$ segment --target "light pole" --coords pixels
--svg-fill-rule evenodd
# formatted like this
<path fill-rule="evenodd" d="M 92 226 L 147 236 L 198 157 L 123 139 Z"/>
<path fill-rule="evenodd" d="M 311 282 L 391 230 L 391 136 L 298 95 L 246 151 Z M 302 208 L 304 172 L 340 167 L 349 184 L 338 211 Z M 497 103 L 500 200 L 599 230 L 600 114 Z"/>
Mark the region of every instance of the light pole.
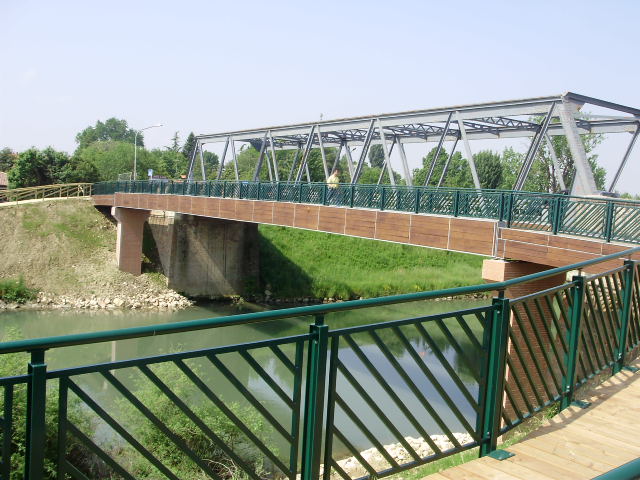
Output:
<path fill-rule="evenodd" d="M 134 156 L 133 177 L 134 182 L 137 178 L 137 138 L 138 134 L 147 129 L 164 126 L 161 124 L 155 124 L 135 131 L 134 140 Z"/>

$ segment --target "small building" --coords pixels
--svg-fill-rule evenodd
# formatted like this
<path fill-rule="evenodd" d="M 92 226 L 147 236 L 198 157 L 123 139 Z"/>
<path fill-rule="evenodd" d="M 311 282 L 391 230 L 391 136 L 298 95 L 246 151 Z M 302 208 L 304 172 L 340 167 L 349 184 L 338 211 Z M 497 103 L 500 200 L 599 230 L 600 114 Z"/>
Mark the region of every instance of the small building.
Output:
<path fill-rule="evenodd" d="M 8 187 L 8 177 L 7 173 L 4 172 L 0 172 L 0 190 L 6 190 Z"/>

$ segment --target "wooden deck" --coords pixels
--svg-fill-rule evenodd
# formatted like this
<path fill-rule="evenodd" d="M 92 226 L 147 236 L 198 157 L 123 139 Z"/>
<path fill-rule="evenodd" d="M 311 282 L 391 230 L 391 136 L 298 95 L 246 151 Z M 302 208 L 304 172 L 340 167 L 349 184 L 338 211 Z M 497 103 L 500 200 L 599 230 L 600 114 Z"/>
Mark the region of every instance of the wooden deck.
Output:
<path fill-rule="evenodd" d="M 593 396 L 587 399 L 593 404 L 585 409 L 571 407 L 552 418 L 547 424 L 527 437 L 524 441 L 507 448 L 516 456 L 500 461 L 486 457 L 430 475 L 423 480 L 502 480 L 513 479 L 517 480 L 590 479 L 640 457 L 640 372 L 635 374 L 624 371 L 607 380 L 596 389 Z M 640 366 L 640 361 L 636 360 L 633 365 Z"/>

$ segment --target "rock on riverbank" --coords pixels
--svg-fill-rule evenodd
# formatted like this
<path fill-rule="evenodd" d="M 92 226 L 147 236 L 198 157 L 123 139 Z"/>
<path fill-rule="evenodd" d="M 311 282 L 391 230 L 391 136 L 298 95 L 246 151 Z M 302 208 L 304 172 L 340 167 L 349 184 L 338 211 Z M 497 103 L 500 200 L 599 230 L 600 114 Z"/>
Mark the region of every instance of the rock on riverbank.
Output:
<path fill-rule="evenodd" d="M 108 296 L 100 296 L 96 295 L 84 296 L 59 295 L 42 292 L 38 294 L 36 299 L 32 302 L 21 305 L 5 303 L 0 300 L 0 310 L 15 309 L 84 309 L 97 310 L 104 309 L 108 310 L 119 309 L 148 309 L 179 310 L 193 305 L 192 301 L 176 292 L 167 290 L 163 292 L 137 293 L 127 296 L 122 295 Z"/>
<path fill-rule="evenodd" d="M 374 447 L 360 452 L 360 456 L 367 462 L 377 471 L 385 470 L 391 466 L 378 450 Z M 370 474 L 354 456 L 337 461 L 338 465 L 352 478 L 356 478 Z M 383 446 L 390 457 L 399 464 L 409 463 L 413 458 L 401 443 L 394 443 Z M 416 452 L 422 459 L 433 454 L 434 452 L 430 445 L 421 437 L 415 438 L 409 436 L 404 439 Z M 453 448 L 453 444 L 446 435 L 431 435 L 431 440 L 442 452 Z M 468 433 L 453 433 L 459 444 L 464 445 L 473 442 L 473 438 Z M 332 473 L 332 478 L 342 478 L 336 473 Z"/>

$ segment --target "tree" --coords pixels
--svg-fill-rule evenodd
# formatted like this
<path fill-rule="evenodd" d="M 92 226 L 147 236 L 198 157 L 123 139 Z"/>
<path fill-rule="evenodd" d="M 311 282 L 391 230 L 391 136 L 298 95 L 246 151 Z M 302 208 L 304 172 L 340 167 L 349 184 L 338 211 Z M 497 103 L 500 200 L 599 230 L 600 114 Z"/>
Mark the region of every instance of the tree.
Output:
<path fill-rule="evenodd" d="M 173 152 L 180 152 L 180 142 L 179 133 L 177 130 L 172 138 L 172 142 L 171 146 L 165 148 Z"/>
<path fill-rule="evenodd" d="M 133 171 L 134 146 L 130 143 L 118 141 L 101 141 L 93 143 L 76 154 L 83 160 L 89 162 L 95 166 L 101 181 L 110 181 L 117 180 L 119 174 Z M 137 164 L 138 178 L 145 179 L 147 170 L 151 168 L 155 172 L 160 171 L 162 165 L 158 156 L 143 149 L 138 151 Z"/>
<path fill-rule="evenodd" d="M 7 147 L 0 150 L 0 172 L 8 172 L 12 167 L 16 161 L 18 156 L 14 151 Z"/>
<path fill-rule="evenodd" d="M 64 182 L 64 172 L 69 160 L 69 156 L 64 152 L 59 152 L 49 147 L 41 151 L 35 148 L 31 148 L 20 154 L 14 165 L 8 173 L 9 182 L 12 188 L 28 187 L 33 186 L 46 185 Z"/>
<path fill-rule="evenodd" d="M 485 150 L 473 155 L 477 171 L 480 184 L 482 188 L 491 189 L 499 188 L 502 183 L 503 175 L 503 168 L 501 156 L 497 152 L 493 152 L 489 150 Z"/>
<path fill-rule="evenodd" d="M 383 148 L 382 144 L 373 144 L 370 148 L 368 153 L 369 163 L 371 167 L 382 168 L 385 160 Z"/>
<path fill-rule="evenodd" d="M 116 141 L 129 143 L 133 144 L 136 136 L 136 131 L 128 127 L 127 121 L 114 118 L 108 118 L 105 122 L 97 121 L 95 127 L 91 126 L 87 127 L 81 132 L 76 135 L 76 141 L 78 144 L 78 150 L 85 148 L 97 141 Z M 143 136 L 140 132 L 137 136 L 137 145 L 144 146 Z"/>
<path fill-rule="evenodd" d="M 182 148 L 182 153 L 188 161 L 190 161 L 196 146 L 196 138 L 193 132 L 190 132 Z"/>

